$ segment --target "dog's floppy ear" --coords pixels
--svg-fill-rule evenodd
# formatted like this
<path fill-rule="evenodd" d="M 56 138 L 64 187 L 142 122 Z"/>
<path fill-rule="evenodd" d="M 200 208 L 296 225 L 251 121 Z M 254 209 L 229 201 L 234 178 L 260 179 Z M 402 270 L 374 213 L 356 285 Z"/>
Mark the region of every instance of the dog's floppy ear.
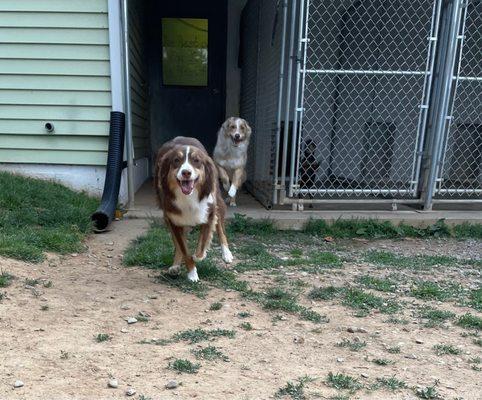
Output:
<path fill-rule="evenodd" d="M 251 135 L 252 131 L 252 130 L 248 122 L 249 121 L 244 120 L 244 121 L 246 128 L 246 133 L 247 135 Z"/>
<path fill-rule="evenodd" d="M 199 200 L 205 198 L 215 191 L 215 186 L 218 182 L 218 176 L 217 169 L 214 163 L 208 155 L 204 160 L 205 177 L 204 178 L 205 180 L 201 187 L 199 195 Z"/>

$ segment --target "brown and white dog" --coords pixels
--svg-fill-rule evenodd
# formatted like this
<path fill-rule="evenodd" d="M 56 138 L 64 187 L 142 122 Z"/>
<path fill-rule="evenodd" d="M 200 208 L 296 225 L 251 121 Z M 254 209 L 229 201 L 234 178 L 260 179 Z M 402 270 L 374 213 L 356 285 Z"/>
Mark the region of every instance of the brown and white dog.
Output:
<path fill-rule="evenodd" d="M 175 249 L 174 261 L 168 272 L 178 274 L 183 261 L 188 271 L 188 279 L 195 282 L 199 280 L 195 263 L 205 258 L 210 245 L 214 230 L 216 230 L 220 240 L 223 260 L 227 263 L 233 262 L 233 256 L 229 249 L 224 227 L 226 207 L 221 196 L 218 181 L 218 174 L 214 163 L 203 146 L 197 139 L 185 137 L 177 137 L 161 146 L 157 155 L 154 182 L 160 207 L 163 211 L 166 224 L 171 233 Z M 200 224 L 200 236 L 196 252 L 193 256 L 189 252 L 186 239 L 186 230 Z"/>
<path fill-rule="evenodd" d="M 214 151 L 213 158 L 216 164 L 223 187 L 228 194 L 229 198 L 229 202 L 231 206 L 236 206 L 236 196 L 237 192 L 246 179 L 246 173 L 245 168 L 247 160 L 247 152 L 251 134 L 251 129 L 247 121 L 241 118 L 231 117 L 226 120 L 218 131 L 217 143 Z"/>

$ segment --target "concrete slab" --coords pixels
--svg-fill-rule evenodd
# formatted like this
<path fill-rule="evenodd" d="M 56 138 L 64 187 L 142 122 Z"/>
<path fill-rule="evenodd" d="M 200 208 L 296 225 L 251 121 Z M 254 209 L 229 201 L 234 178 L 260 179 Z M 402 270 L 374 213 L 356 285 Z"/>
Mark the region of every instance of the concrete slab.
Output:
<path fill-rule="evenodd" d="M 237 208 L 229 207 L 227 217 L 232 219 L 235 213 L 243 214 L 254 219 L 271 219 L 279 229 L 301 229 L 309 219 L 322 219 L 329 222 L 339 219 L 369 219 L 386 220 L 396 224 L 404 222 L 413 226 L 423 227 L 431 225 L 443 218 L 448 225 L 460 224 L 464 222 L 471 222 L 482 223 L 482 210 L 475 208 L 454 210 L 450 209 L 445 209 L 430 211 L 422 211 L 406 206 L 400 207 L 396 212 L 390 209 L 380 210 L 380 206 L 376 209 L 364 209 L 360 210 L 346 209 L 346 205 L 340 206 L 341 209 L 305 209 L 305 211 L 293 211 L 286 209 L 267 210 L 249 194 L 243 192 L 239 199 Z M 141 219 L 162 218 L 162 212 L 158 209 L 152 184 L 148 182 L 136 193 L 135 205 L 125 214 L 125 218 Z"/>

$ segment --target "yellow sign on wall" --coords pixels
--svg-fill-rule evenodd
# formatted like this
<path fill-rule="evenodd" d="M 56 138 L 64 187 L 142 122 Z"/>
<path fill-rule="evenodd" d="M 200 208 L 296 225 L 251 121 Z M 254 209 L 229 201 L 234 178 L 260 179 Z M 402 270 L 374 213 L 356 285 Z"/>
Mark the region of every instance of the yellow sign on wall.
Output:
<path fill-rule="evenodd" d="M 163 81 L 164 85 L 199 86 L 208 86 L 208 19 L 180 18 L 162 18 L 162 65 Z"/>

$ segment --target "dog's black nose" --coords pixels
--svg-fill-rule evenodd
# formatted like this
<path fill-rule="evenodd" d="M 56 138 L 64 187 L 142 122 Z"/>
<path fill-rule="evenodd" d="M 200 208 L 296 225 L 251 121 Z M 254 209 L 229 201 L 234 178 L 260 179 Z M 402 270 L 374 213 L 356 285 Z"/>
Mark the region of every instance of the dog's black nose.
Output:
<path fill-rule="evenodd" d="M 237 140 L 239 140 L 241 136 L 239 135 L 241 134 L 236 133 L 238 134 L 235 134 L 234 138 Z"/>
<path fill-rule="evenodd" d="M 188 179 L 190 178 L 192 174 L 191 171 L 187 170 L 182 170 L 181 173 L 182 177 Z"/>

